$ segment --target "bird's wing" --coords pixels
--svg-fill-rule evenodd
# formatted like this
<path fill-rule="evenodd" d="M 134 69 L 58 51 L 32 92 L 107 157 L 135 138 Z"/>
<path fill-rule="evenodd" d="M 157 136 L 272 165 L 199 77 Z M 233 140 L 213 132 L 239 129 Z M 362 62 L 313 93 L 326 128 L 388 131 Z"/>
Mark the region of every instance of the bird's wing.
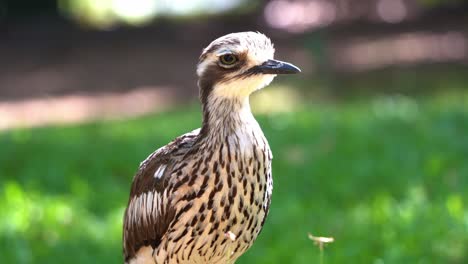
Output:
<path fill-rule="evenodd" d="M 141 163 L 138 171 L 133 180 L 130 196 L 124 219 L 124 228 L 123 233 L 124 255 L 126 260 L 132 258 L 141 247 L 150 245 L 155 249 L 159 244 L 163 236 L 174 218 L 175 210 L 171 200 L 168 185 L 174 164 L 178 163 L 193 145 L 199 132 L 199 128 L 189 133 L 182 135 L 167 145 L 157 150 Z"/>

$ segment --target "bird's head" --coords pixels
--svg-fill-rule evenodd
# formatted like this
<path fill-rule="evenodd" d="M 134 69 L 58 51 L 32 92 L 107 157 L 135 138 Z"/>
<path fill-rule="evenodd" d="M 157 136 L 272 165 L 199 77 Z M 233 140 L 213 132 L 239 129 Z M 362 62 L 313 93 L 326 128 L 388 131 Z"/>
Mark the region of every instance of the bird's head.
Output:
<path fill-rule="evenodd" d="M 253 92 L 264 87 L 270 83 L 277 74 L 289 74 L 301 72 L 299 68 L 289 63 L 276 60 L 273 59 L 275 50 L 269 38 L 260 33 L 252 32 L 243 32 L 239 33 L 233 33 L 220 37 L 209 44 L 203 51 L 200 57 L 197 69 L 202 102 L 206 102 L 209 97 L 244 100 Z"/>

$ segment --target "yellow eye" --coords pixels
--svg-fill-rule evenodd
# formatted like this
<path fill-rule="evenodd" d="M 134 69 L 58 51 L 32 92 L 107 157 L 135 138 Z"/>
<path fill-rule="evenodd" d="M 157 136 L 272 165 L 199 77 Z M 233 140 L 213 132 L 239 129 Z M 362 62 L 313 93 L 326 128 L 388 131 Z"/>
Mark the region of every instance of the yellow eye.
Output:
<path fill-rule="evenodd" d="M 231 54 L 226 54 L 221 56 L 220 56 L 219 60 L 222 66 L 233 66 L 238 60 L 238 59 L 235 55 Z"/>

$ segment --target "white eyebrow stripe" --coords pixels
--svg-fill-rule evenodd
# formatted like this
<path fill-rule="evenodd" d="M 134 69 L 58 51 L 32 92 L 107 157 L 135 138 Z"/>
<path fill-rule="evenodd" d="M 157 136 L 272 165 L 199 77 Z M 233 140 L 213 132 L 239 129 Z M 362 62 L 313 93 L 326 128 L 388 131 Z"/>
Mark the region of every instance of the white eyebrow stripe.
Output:
<path fill-rule="evenodd" d="M 221 56 L 227 54 L 231 54 L 236 53 L 231 50 L 227 49 L 222 49 L 220 50 L 217 52 L 216 51 L 216 56 Z"/>
<path fill-rule="evenodd" d="M 159 179 L 162 177 L 167 166 L 166 165 L 163 165 L 159 166 L 157 170 L 156 170 L 154 174 L 154 178 Z"/>

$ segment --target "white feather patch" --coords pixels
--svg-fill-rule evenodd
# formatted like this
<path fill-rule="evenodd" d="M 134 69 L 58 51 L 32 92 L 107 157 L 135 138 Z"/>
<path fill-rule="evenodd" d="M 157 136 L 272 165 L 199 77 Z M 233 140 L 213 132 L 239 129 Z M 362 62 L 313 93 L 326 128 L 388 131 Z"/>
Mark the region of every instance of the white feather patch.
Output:
<path fill-rule="evenodd" d="M 167 166 L 166 165 L 162 165 L 160 166 L 159 166 L 157 170 L 156 170 L 154 174 L 154 178 L 159 179 L 164 175 L 164 172 Z"/>

